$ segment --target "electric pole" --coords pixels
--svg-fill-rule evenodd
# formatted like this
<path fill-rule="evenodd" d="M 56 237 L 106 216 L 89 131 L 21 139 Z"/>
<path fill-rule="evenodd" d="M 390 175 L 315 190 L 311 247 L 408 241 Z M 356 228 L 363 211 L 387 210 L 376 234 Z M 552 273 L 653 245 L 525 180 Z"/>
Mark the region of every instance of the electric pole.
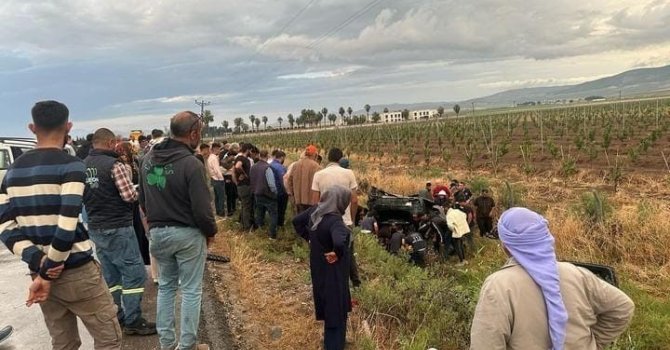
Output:
<path fill-rule="evenodd" d="M 205 100 L 198 101 L 196 98 L 195 103 L 195 104 L 201 107 L 201 112 L 200 117 L 203 118 L 204 116 L 204 107 L 209 105 L 212 103 L 209 101 L 203 101 Z"/>

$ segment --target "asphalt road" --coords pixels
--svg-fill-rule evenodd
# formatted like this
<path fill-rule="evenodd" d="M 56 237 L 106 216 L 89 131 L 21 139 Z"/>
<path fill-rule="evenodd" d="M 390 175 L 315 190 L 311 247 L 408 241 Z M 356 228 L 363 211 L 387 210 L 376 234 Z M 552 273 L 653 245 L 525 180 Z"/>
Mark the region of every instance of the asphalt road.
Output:
<path fill-rule="evenodd" d="M 25 300 L 31 279 L 27 274 L 28 270 L 26 264 L 10 253 L 4 246 L 0 246 L 0 328 L 11 324 L 15 330 L 10 339 L 0 345 L 0 350 L 51 350 L 50 337 L 44 322 L 39 306 L 25 307 Z M 203 303 L 199 335 L 202 341 L 211 345 L 212 350 L 234 349 L 233 338 L 228 326 L 224 308 L 220 304 L 213 289 L 213 285 L 209 280 L 209 273 L 206 272 L 203 293 Z M 141 337 L 124 337 L 123 350 L 149 350 L 160 349 L 157 336 Z M 156 298 L 156 288 L 148 278 L 143 301 L 143 312 L 146 319 L 155 322 Z M 84 350 L 93 349 L 93 341 L 81 322 L 79 328 L 82 345 L 80 349 Z"/>

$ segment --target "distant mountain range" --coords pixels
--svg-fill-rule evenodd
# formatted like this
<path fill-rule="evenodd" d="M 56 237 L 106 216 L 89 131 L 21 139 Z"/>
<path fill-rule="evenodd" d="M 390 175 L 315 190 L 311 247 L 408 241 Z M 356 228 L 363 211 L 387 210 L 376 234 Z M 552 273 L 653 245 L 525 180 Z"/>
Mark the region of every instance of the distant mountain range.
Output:
<path fill-rule="evenodd" d="M 394 110 L 408 109 L 412 110 L 423 109 L 433 109 L 443 105 L 447 111 L 456 103 L 460 104 L 462 108 L 468 108 L 473 101 L 478 108 L 489 108 L 507 106 L 511 106 L 515 103 L 520 104 L 526 102 L 566 100 L 575 100 L 584 99 L 591 96 L 600 96 L 608 98 L 618 98 L 620 91 L 623 97 L 634 97 L 652 94 L 657 94 L 664 91 L 670 92 L 670 65 L 662 67 L 634 69 L 612 76 L 574 85 L 526 88 L 509 90 L 487 96 L 464 101 L 453 102 L 431 102 L 407 104 L 395 104 L 384 106 L 373 106 L 373 110 L 382 111 L 384 107 Z"/>

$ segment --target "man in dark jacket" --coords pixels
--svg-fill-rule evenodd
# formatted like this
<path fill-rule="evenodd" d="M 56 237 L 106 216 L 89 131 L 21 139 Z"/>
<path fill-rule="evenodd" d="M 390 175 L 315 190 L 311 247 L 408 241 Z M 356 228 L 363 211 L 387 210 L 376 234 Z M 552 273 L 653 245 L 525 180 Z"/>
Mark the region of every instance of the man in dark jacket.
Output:
<path fill-rule="evenodd" d="M 241 145 L 240 151 L 235 158 L 235 163 L 233 173 L 233 181 L 237 188 L 238 196 L 241 202 L 240 215 L 240 220 L 242 225 L 242 229 L 246 231 L 252 229 L 253 217 L 252 213 L 253 207 L 253 193 L 250 186 L 251 161 L 249 157 L 253 145 L 246 143 Z"/>
<path fill-rule="evenodd" d="M 93 148 L 84 160 L 86 167 L 86 184 L 83 198 L 88 214 L 89 236 L 96 246 L 96 252 L 102 266 L 103 275 L 118 308 L 117 316 L 127 335 L 149 335 L 157 333 L 155 324 L 148 322 L 142 318 L 141 301 L 143 296 L 146 274 L 133 224 L 133 205 L 139 196 L 133 185 L 131 169 L 118 160 L 118 155 L 114 152 L 115 142 L 115 135 L 110 129 L 102 128 L 95 132 L 92 140 Z"/>
<path fill-rule="evenodd" d="M 79 147 L 76 152 L 76 156 L 82 160 L 86 158 L 89 154 L 89 153 L 92 148 L 92 144 L 94 135 L 92 134 L 88 134 L 85 139 Z"/>
<path fill-rule="evenodd" d="M 252 167 L 250 177 L 251 188 L 255 201 L 255 222 L 258 227 L 262 227 L 264 224 L 266 210 L 271 218 L 270 219 L 269 235 L 271 239 L 277 239 L 278 206 L 277 197 L 278 191 L 273 170 L 267 162 L 268 158 L 268 150 L 263 150 L 259 152 L 259 159 Z"/>
<path fill-rule="evenodd" d="M 181 307 L 181 335 L 179 341 L 180 349 L 210 349 L 205 344 L 196 345 L 197 330 L 199 326 L 203 276 L 208 244 L 212 243 L 217 230 L 204 165 L 192 154 L 200 142 L 203 123 L 196 113 L 188 111 L 177 113 L 171 120 L 171 137 L 156 145 L 144 158 L 141 169 L 140 204 L 144 208 L 150 230 L 150 250 L 157 260 L 160 272 L 157 303 L 157 326 L 161 348 L 174 349 L 177 343 L 175 332 L 175 301 L 177 289 L 181 289 L 182 300 Z"/>
<path fill-rule="evenodd" d="M 473 204 L 476 210 L 476 221 L 479 231 L 481 237 L 488 237 L 492 236 L 493 224 L 493 220 L 491 214 L 492 210 L 495 206 L 495 203 L 493 199 L 489 194 L 489 192 L 486 188 L 481 191 L 481 195 L 474 200 Z"/>

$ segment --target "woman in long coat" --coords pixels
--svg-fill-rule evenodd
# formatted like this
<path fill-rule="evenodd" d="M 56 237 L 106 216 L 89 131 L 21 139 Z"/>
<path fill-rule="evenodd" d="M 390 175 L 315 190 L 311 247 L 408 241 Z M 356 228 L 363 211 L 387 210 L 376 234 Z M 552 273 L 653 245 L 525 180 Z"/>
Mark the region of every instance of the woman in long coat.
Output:
<path fill-rule="evenodd" d="M 316 319 L 324 321 L 324 344 L 325 350 L 342 350 L 345 346 L 348 313 L 351 311 L 351 299 L 349 287 L 349 278 L 350 262 L 349 247 L 350 231 L 344 223 L 342 217 L 351 199 L 351 190 L 342 186 L 335 186 L 321 194 L 321 201 L 315 206 L 295 217 L 293 223 L 297 233 L 310 243 L 310 264 Z"/>

